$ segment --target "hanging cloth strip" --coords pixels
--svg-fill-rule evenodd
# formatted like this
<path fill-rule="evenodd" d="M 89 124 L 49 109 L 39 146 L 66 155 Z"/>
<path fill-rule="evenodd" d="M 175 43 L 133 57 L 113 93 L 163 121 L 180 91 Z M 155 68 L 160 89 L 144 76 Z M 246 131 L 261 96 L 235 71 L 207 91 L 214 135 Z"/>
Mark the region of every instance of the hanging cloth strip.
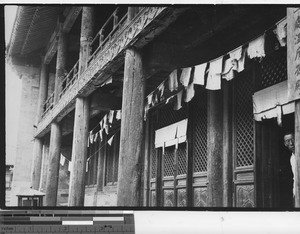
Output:
<path fill-rule="evenodd" d="M 208 63 L 206 63 L 199 65 L 195 66 L 194 77 L 194 84 L 200 85 L 204 85 L 205 80 L 203 79 L 205 79 L 205 75 L 207 64 Z"/>
<path fill-rule="evenodd" d="M 190 84 L 189 84 L 185 91 L 185 96 L 184 101 L 186 102 L 190 102 L 194 96 L 195 95 L 194 84 L 192 83 Z"/>
<path fill-rule="evenodd" d="M 114 138 L 114 134 L 108 141 L 108 144 L 111 146 L 112 143 Z"/>
<path fill-rule="evenodd" d="M 118 110 L 116 114 L 116 119 L 119 120 L 121 119 L 121 110 Z"/>
<path fill-rule="evenodd" d="M 182 104 L 181 101 L 182 103 L 182 98 L 183 90 L 181 90 L 181 91 L 177 93 L 176 98 L 177 96 L 174 108 L 174 110 L 178 110 L 182 108 Z"/>
<path fill-rule="evenodd" d="M 99 132 L 100 141 L 102 142 L 103 138 L 103 133 L 104 129 L 101 129 Z"/>
<path fill-rule="evenodd" d="M 185 87 L 187 87 L 189 83 L 191 75 L 191 67 L 187 67 L 189 68 L 183 68 L 182 71 L 180 78 L 180 80 L 181 84 Z"/>
<path fill-rule="evenodd" d="M 169 76 L 169 89 L 172 93 L 175 89 L 176 91 L 178 87 L 177 74 L 177 69 L 175 69 Z"/>
<path fill-rule="evenodd" d="M 95 143 L 96 142 L 98 138 L 98 134 L 100 133 L 96 132 L 94 135 L 93 143 L 94 142 Z"/>
<path fill-rule="evenodd" d="M 108 135 L 109 127 L 108 122 L 108 118 L 107 113 L 104 117 L 104 124 L 103 125 L 105 126 L 103 126 L 107 135 Z"/>
<path fill-rule="evenodd" d="M 209 71 L 207 79 L 207 83 L 206 88 L 210 90 L 217 90 L 221 89 L 221 81 L 222 65 L 223 57 L 220 58 L 211 62 L 210 63 Z"/>
<path fill-rule="evenodd" d="M 65 160 L 65 158 L 61 153 L 60 158 L 60 163 L 63 167 L 64 166 Z"/>
<path fill-rule="evenodd" d="M 265 34 L 264 34 L 250 42 L 249 45 L 247 52 L 250 59 L 256 58 L 256 57 L 260 58 L 265 57 L 265 51 L 264 47 L 265 43 Z"/>
<path fill-rule="evenodd" d="M 113 122 L 114 112 L 115 111 L 110 110 L 108 116 L 108 120 L 110 124 Z"/>
<path fill-rule="evenodd" d="M 279 42 L 281 47 L 282 47 L 286 46 L 287 34 L 287 21 L 285 18 L 283 21 L 279 22 L 273 32 L 275 33 Z"/>

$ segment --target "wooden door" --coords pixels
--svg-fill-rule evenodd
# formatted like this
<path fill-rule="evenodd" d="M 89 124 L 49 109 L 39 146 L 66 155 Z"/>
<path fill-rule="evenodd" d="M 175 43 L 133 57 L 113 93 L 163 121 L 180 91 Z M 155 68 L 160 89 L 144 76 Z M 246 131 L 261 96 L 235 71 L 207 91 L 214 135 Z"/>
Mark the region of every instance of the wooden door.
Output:
<path fill-rule="evenodd" d="M 255 207 L 255 196 L 254 173 L 254 131 L 253 108 L 252 96 L 253 88 L 253 75 L 249 72 L 244 72 L 238 77 L 234 79 L 233 111 L 233 183 L 233 207 Z"/>

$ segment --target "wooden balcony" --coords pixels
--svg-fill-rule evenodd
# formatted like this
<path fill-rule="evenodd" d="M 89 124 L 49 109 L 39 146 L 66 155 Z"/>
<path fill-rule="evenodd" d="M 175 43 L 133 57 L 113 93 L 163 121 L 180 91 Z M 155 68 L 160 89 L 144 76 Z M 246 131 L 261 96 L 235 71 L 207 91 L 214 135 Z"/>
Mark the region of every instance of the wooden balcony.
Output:
<path fill-rule="evenodd" d="M 139 48 L 144 46 L 157 36 L 181 14 L 186 8 L 156 7 L 144 7 L 129 23 L 126 14 L 120 21 L 116 20 L 116 14 L 109 19 L 114 21 L 114 27 L 107 37 L 101 39 L 101 29 L 91 43 L 95 43 L 96 39 L 101 42 L 94 52 L 89 60 L 87 69 L 78 77 L 72 79 L 72 85 L 70 85 L 64 90 L 58 103 L 50 110 L 48 110 L 39 123 L 34 137 L 41 137 L 49 131 L 51 122 L 54 120 L 59 121 L 75 107 L 75 101 L 77 96 L 87 96 L 93 92 L 96 88 L 91 82 L 97 82 L 97 84 L 102 84 L 109 78 L 107 74 L 112 72 L 116 67 L 120 66 L 120 60 L 124 58 L 124 53 L 127 47 L 134 45 Z M 66 84 L 68 78 L 65 78 Z"/>

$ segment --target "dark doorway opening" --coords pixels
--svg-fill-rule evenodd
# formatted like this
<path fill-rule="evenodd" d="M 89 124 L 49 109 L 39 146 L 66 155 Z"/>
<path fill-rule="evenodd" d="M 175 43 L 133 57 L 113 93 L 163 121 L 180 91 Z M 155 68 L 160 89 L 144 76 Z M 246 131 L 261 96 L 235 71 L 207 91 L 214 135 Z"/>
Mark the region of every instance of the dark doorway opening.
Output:
<path fill-rule="evenodd" d="M 293 131 L 294 127 L 294 113 L 282 117 L 282 126 L 278 126 L 276 118 L 260 121 L 262 122 L 256 122 L 256 174 L 257 196 L 257 206 L 260 208 L 268 208 L 291 209 L 293 206 L 293 176 L 290 163 L 291 152 L 284 146 L 283 139 L 284 134 L 288 132 Z"/>

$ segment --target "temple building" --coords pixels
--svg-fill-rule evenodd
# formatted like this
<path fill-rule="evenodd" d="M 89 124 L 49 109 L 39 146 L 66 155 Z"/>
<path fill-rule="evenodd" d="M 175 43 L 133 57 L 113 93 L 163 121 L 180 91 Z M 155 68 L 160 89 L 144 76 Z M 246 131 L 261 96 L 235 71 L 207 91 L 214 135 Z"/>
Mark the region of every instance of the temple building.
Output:
<path fill-rule="evenodd" d="M 10 206 L 18 206 L 18 192 L 31 188 L 44 194 L 43 206 L 77 206 L 206 207 L 287 208 L 300 206 L 300 18 L 300 8 L 288 8 L 282 5 L 174 5 L 170 6 L 82 5 L 26 5 L 18 7 L 11 38 L 6 50 L 8 59 L 22 79 L 22 91 L 16 160 L 10 194 Z M 296 172 L 292 171 L 290 160 L 292 153 L 284 145 L 283 137 L 286 132 L 294 132 Z"/>

